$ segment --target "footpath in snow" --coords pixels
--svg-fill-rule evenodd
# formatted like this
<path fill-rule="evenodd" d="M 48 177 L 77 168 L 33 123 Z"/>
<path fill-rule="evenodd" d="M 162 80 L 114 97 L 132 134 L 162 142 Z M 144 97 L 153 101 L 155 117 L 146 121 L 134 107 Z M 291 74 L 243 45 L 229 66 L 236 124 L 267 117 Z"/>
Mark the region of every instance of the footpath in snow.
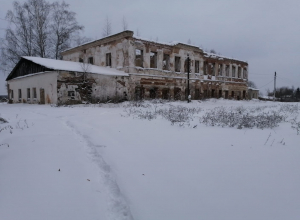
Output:
<path fill-rule="evenodd" d="M 165 103 L 148 102 L 136 104 L 131 103 L 65 107 L 57 107 L 21 104 L 0 104 L 0 116 L 9 122 L 0 124 L 0 219 L 16 220 L 53 219 L 131 219 L 142 220 L 165 219 L 207 219 L 280 220 L 284 219 L 295 220 L 300 216 L 300 171 L 300 135 L 292 128 L 291 119 L 300 120 L 297 102 L 283 107 L 283 103 L 252 101 L 211 100 L 204 102 L 194 102 L 189 104 L 181 102 Z M 208 113 L 223 114 L 232 113 L 232 107 L 243 115 L 262 115 L 275 110 L 285 117 L 276 127 L 262 129 L 256 128 L 236 127 L 221 126 L 221 122 L 212 120 L 210 114 L 206 116 L 207 125 L 200 121 Z M 174 122 L 173 108 L 186 113 L 179 117 L 188 122 Z"/>

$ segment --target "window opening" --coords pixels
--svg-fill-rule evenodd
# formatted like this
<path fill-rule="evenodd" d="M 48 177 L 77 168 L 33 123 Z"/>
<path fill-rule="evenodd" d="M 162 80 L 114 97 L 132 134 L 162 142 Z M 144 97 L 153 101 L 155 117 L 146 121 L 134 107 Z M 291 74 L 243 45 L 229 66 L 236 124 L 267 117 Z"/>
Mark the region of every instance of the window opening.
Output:
<path fill-rule="evenodd" d="M 135 52 L 136 57 L 135 60 L 135 66 L 139 67 L 143 67 L 143 50 L 136 49 Z"/>
<path fill-rule="evenodd" d="M 89 65 L 90 64 L 94 64 L 94 62 L 93 57 L 89 57 L 88 60 Z"/>
<path fill-rule="evenodd" d="M 164 54 L 163 57 L 163 70 L 170 70 L 170 58 L 169 54 Z"/>
<path fill-rule="evenodd" d="M 107 53 L 106 56 L 106 66 L 110 66 L 111 68 L 111 53 Z"/>
<path fill-rule="evenodd" d="M 180 72 L 181 66 L 181 61 L 180 63 L 181 59 L 180 57 L 175 57 L 175 72 Z"/>
<path fill-rule="evenodd" d="M 199 73 L 199 61 L 195 61 L 195 73 Z"/>
<path fill-rule="evenodd" d="M 157 52 L 150 52 L 150 68 L 157 68 Z"/>

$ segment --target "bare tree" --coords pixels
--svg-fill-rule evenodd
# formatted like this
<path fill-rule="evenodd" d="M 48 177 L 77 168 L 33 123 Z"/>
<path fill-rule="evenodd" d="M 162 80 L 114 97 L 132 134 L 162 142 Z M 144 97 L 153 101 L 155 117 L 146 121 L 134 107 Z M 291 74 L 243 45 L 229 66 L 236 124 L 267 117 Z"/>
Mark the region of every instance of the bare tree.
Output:
<path fill-rule="evenodd" d="M 124 15 L 123 17 L 122 24 L 123 28 L 123 32 L 124 31 L 128 30 L 128 23 Z"/>
<path fill-rule="evenodd" d="M 188 38 L 187 44 L 191 44 L 192 43 L 190 38 L 189 40 Z"/>
<path fill-rule="evenodd" d="M 257 88 L 256 84 L 252 81 L 249 80 L 248 83 L 248 87 Z"/>
<path fill-rule="evenodd" d="M 50 27 L 51 32 L 53 35 L 52 39 L 54 47 L 54 58 L 57 59 L 59 58 L 61 52 L 70 47 L 71 41 L 71 36 L 81 30 L 85 27 L 79 25 L 75 17 L 76 13 L 72 12 L 68 10 L 69 6 L 69 5 L 64 2 L 60 3 L 56 2 L 54 3 L 53 4 L 53 12 L 52 17 L 53 21 Z"/>
<path fill-rule="evenodd" d="M 74 47 L 84 44 L 88 42 L 90 42 L 94 39 L 88 37 L 77 35 L 73 37 L 72 46 L 73 47 Z"/>
<path fill-rule="evenodd" d="M 51 4 L 45 0 L 28 0 L 22 4 L 18 2 L 13 2 L 13 9 L 8 11 L 5 18 L 11 23 L 6 30 L 6 34 L 0 47 L 1 51 L 0 68 L 5 72 L 9 72 L 16 64 L 22 56 L 34 56 L 52 58 L 59 58 L 59 53 L 67 48 L 71 45 L 69 41 L 74 40 L 75 35 L 78 31 L 83 29 L 83 27 L 78 25 L 75 19 L 75 13 L 68 11 L 68 6 L 65 2 L 59 3 L 55 2 Z"/>
<path fill-rule="evenodd" d="M 49 46 L 50 48 L 49 34 L 50 36 L 49 27 L 51 21 L 51 17 L 50 12 L 51 14 L 52 5 L 44 0 L 27 0 L 29 1 L 24 3 L 24 7 L 27 11 L 29 15 L 29 19 L 33 22 L 33 35 L 34 39 L 33 44 L 33 48 L 36 54 L 40 57 L 48 57 L 50 56 L 49 51 L 50 53 Z"/>
<path fill-rule="evenodd" d="M 7 13 L 6 18 L 10 22 L 10 26 L 6 30 L 5 40 L 2 41 L 1 48 L 1 68 L 5 73 L 13 67 L 19 60 L 21 56 L 35 56 L 34 45 L 33 47 L 34 41 L 33 27 L 34 25 L 33 21 L 30 17 L 30 13 L 24 8 L 24 6 L 17 2 L 13 2 L 13 10 L 9 10 Z"/>
<path fill-rule="evenodd" d="M 102 33 L 103 37 L 106 37 L 112 34 L 112 28 L 111 21 L 107 15 L 106 17 L 104 27 L 103 26 Z"/>

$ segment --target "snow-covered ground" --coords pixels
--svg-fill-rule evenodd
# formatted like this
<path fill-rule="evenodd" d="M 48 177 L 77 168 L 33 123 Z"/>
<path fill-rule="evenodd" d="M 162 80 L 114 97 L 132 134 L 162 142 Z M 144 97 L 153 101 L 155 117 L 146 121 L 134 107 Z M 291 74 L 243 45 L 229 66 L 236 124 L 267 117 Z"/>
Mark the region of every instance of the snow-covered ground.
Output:
<path fill-rule="evenodd" d="M 209 220 L 298 220 L 300 215 L 300 137 L 295 129 L 291 129 L 291 117 L 287 112 L 288 118 L 273 129 L 246 128 L 207 126 L 199 122 L 199 118 L 216 107 L 242 107 L 246 109 L 260 108 L 267 112 L 281 107 L 282 103 L 251 101 L 210 100 L 201 103 L 196 101 L 189 104 L 182 102 L 159 104 L 145 103 L 146 107 L 136 108 L 127 103 L 68 107 L 52 107 L 48 105 L 9 104 L 0 104 L 0 116 L 10 123 L 0 123 L 0 220 L 56 220 L 109 219 L 162 220 L 168 219 L 177 220 L 187 219 L 192 220 L 204 219 Z M 151 120 L 141 119 L 131 110 L 138 109 L 148 111 L 165 108 L 171 105 L 200 108 L 199 112 L 195 113 L 190 123 L 171 125 L 170 121 L 159 115 Z"/>

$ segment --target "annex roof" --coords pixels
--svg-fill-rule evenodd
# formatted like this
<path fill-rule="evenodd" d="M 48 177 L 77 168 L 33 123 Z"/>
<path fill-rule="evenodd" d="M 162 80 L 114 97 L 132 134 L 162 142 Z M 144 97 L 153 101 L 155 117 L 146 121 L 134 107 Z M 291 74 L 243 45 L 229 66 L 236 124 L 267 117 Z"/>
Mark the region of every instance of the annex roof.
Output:
<path fill-rule="evenodd" d="M 85 64 L 78 62 L 60 60 L 50 59 L 46 58 L 34 57 L 23 56 L 22 58 L 32 61 L 32 62 L 46 67 L 50 69 L 77 72 L 85 72 L 104 75 L 121 76 L 128 76 L 128 74 L 122 71 L 117 70 L 114 68 L 98 66 L 89 64 Z M 87 67 L 83 67 L 83 65 L 87 65 Z M 86 71 L 83 70 L 86 69 Z"/>
<path fill-rule="evenodd" d="M 98 66 L 90 64 L 70 61 L 57 60 L 51 59 L 46 58 L 36 57 L 23 56 L 8 76 L 6 80 L 7 81 L 15 78 L 31 76 L 32 75 L 41 74 L 45 72 L 54 71 L 58 71 L 83 72 L 111 76 L 130 76 L 123 71 L 118 70 L 114 68 Z"/>

